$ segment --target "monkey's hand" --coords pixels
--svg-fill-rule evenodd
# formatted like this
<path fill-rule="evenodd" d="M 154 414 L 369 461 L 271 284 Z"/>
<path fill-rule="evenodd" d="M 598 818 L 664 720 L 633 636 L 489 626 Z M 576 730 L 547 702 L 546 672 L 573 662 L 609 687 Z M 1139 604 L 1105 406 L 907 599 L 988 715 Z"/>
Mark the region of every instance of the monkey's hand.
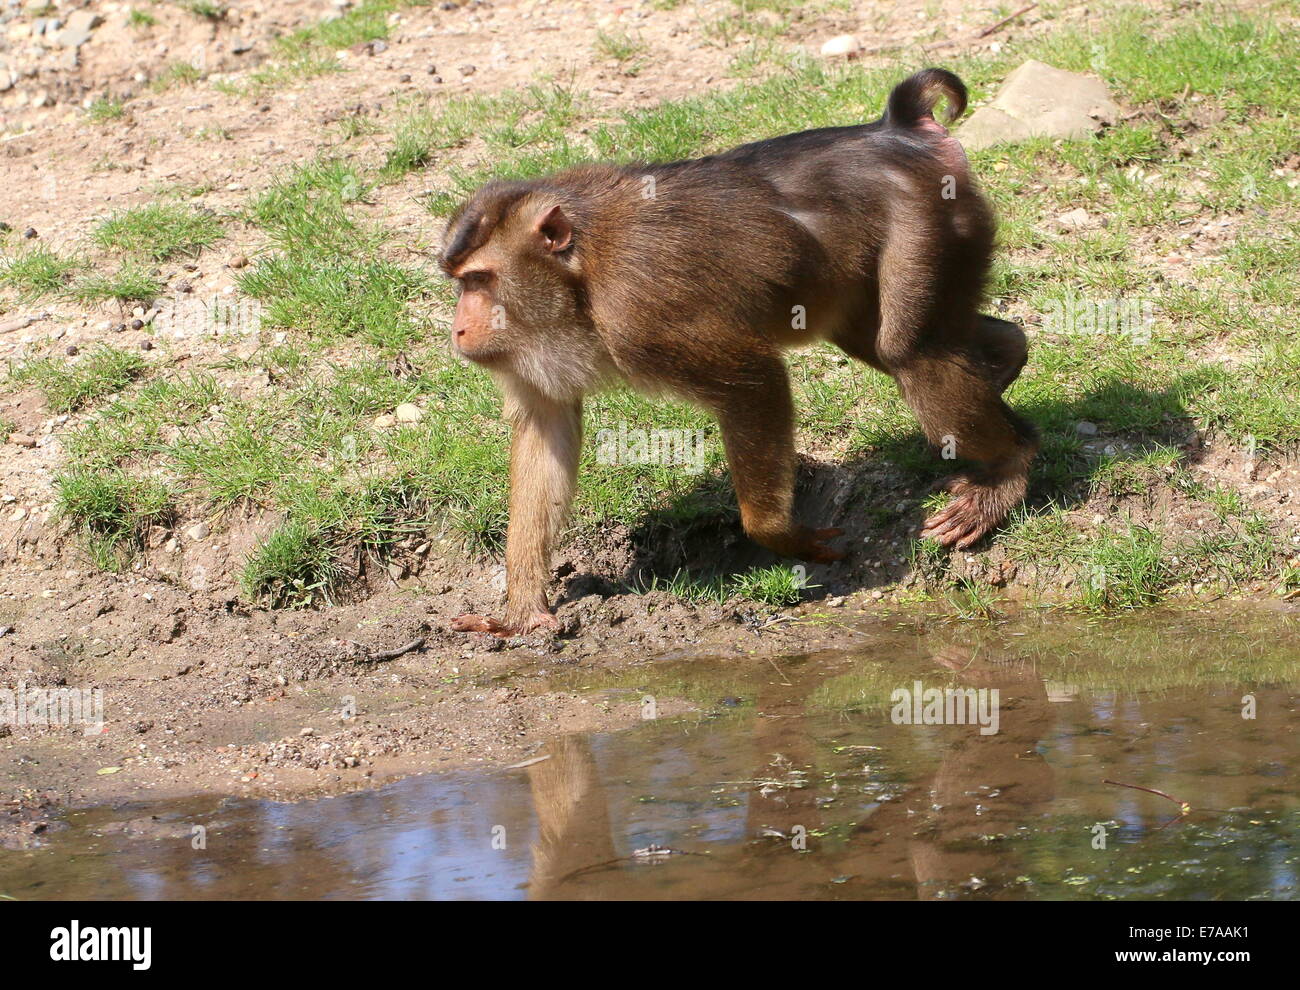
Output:
<path fill-rule="evenodd" d="M 560 624 L 553 614 L 545 611 L 537 611 L 521 622 L 510 623 L 473 613 L 463 614 L 452 619 L 451 628 L 458 632 L 475 632 L 488 633 L 503 639 L 526 634 L 541 628 L 550 631 L 559 630 Z"/>
<path fill-rule="evenodd" d="M 845 554 L 826 546 L 823 541 L 842 535 L 843 530 L 839 528 L 810 529 L 800 526 L 799 545 L 791 555 L 812 563 L 830 563 L 844 559 Z"/>

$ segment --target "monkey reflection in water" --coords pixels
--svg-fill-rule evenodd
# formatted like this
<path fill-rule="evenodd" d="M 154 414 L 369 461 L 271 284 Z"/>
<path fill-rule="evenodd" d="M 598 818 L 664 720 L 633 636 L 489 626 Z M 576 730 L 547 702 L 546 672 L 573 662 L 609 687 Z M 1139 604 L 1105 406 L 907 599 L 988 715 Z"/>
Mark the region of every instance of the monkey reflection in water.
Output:
<path fill-rule="evenodd" d="M 529 896 L 534 899 L 589 897 L 619 899 L 674 897 L 797 899 L 824 888 L 831 870 L 848 878 L 833 890 L 837 898 L 937 899 L 950 896 L 975 876 L 991 883 L 991 897 L 1018 896 L 1013 887 L 997 887 L 997 879 L 1018 872 L 1001 845 L 979 841 L 988 834 L 1010 833 L 1045 810 L 1055 791 L 1052 770 L 1037 751 L 1052 726 L 1051 707 L 1043 681 L 1032 666 L 948 645 L 931 657 L 935 665 L 954 672 L 961 686 L 999 690 L 999 731 L 985 736 L 976 725 L 892 726 L 872 738 L 888 739 L 888 732 L 925 732 L 943 748 L 938 767 L 863 819 L 828 858 L 793 853 L 788 837 L 803 828 L 810 851 L 834 825 L 818 801 L 826 792 L 815 785 L 764 793 L 756 782 L 772 776 L 773 754 L 781 754 L 784 767 L 817 767 L 817 741 L 808 720 L 809 700 L 825 678 L 825 668 L 812 662 L 782 665 L 783 678 L 758 689 L 750 741 L 750 778 L 743 840 L 685 846 L 706 856 L 677 860 L 670 875 L 636 862 L 615 842 L 605 788 L 588 740 L 574 735 L 547 743 L 549 759 L 527 768 L 540 835 L 534 846 Z M 876 717 L 889 720 L 887 707 Z M 699 774 L 686 770 L 693 783 Z"/>
<path fill-rule="evenodd" d="M 1027 359 L 1025 336 L 1017 325 L 979 314 L 994 238 L 994 220 L 959 144 L 934 117 L 934 106 L 946 99 L 949 124 L 966 108 L 966 88 L 954 74 L 932 67 L 909 77 L 891 92 L 882 118 L 864 125 L 826 128 L 773 138 L 700 159 L 642 166 L 590 165 L 531 181 L 491 181 L 454 213 L 443 236 L 439 263 L 459 292 L 450 338 L 456 353 L 490 371 L 503 391 L 512 434 L 505 617 L 457 616 L 453 628 L 505 636 L 558 627 L 546 594 L 552 545 L 572 501 L 581 444 L 583 396 L 617 382 L 694 401 L 712 413 L 719 423 L 744 529 L 754 541 L 781 555 L 827 564 L 845 556 L 829 543 L 841 530 L 803 526 L 793 518 L 795 408 L 781 351 L 825 340 L 895 379 L 929 441 L 972 466 L 947 480 L 953 500 L 924 522 L 923 532 L 945 546 L 966 549 L 998 525 L 1023 497 L 1037 442 L 1034 428 L 1001 400 Z"/>

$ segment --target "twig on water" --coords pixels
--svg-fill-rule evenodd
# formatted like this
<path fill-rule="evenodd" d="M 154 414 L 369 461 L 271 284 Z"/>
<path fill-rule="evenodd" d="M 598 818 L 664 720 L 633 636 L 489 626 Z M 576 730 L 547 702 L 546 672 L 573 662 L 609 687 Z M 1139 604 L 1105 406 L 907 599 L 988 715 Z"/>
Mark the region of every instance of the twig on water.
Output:
<path fill-rule="evenodd" d="M 1182 801 L 1162 791 L 1147 787 L 1119 782 L 1103 778 L 1102 783 L 1115 786 L 1119 786 L 1146 792 L 1159 796 L 1179 805 L 1181 809 L 1181 815 L 1187 815 L 1192 811 L 1190 803 Z"/>

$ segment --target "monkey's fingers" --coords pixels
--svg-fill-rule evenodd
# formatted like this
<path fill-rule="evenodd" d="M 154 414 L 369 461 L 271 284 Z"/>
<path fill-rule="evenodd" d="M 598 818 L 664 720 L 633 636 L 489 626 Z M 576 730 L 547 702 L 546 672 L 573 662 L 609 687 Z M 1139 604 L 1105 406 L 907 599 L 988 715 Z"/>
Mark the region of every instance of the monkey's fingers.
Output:
<path fill-rule="evenodd" d="M 843 529 L 831 527 L 808 531 L 808 541 L 803 551 L 799 555 L 802 559 L 815 563 L 832 563 L 845 558 L 845 553 L 833 549 L 825 545 L 823 541 L 842 535 Z"/>
<path fill-rule="evenodd" d="M 549 612 L 538 611 L 522 623 L 512 624 L 486 616 L 470 613 L 455 617 L 452 621 L 451 628 L 456 632 L 487 633 L 502 638 L 524 635 L 541 628 L 554 630 L 559 628 L 559 621 Z"/>
<path fill-rule="evenodd" d="M 968 542 L 974 542 L 986 529 L 981 520 L 977 511 L 969 499 L 959 499 L 952 502 L 938 513 L 926 520 L 921 531 L 921 535 L 935 540 L 945 546 L 968 545 L 965 541 L 972 536 L 972 530 L 978 530 Z"/>
<path fill-rule="evenodd" d="M 508 627 L 500 621 L 487 616 L 470 613 L 458 616 L 452 619 L 451 627 L 454 631 L 472 633 L 489 633 L 497 635 L 509 635 Z"/>
<path fill-rule="evenodd" d="M 959 516 L 962 506 L 960 502 L 953 501 L 936 513 L 925 520 L 922 526 L 921 535 L 935 537 L 938 532 L 947 528 Z"/>
<path fill-rule="evenodd" d="M 924 524 L 921 535 L 932 539 L 944 546 L 957 549 L 966 549 L 978 542 L 992 527 L 971 499 L 962 499 L 947 507 Z"/>

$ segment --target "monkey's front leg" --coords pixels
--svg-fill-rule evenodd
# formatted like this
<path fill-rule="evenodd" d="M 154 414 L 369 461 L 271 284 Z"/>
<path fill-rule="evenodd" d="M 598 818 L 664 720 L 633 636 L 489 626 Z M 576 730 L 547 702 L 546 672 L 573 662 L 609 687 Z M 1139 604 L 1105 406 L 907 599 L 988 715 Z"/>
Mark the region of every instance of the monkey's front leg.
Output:
<path fill-rule="evenodd" d="M 504 621 L 471 613 L 453 619 L 452 629 L 464 632 L 487 632 L 503 637 L 526 634 L 539 628 L 558 628 L 558 623 L 550 610 L 546 593 L 552 545 L 570 507 L 581 446 L 581 401 L 557 401 L 533 392 L 507 395 L 506 414 L 512 423 L 510 512 L 507 536 L 507 606 Z"/>

